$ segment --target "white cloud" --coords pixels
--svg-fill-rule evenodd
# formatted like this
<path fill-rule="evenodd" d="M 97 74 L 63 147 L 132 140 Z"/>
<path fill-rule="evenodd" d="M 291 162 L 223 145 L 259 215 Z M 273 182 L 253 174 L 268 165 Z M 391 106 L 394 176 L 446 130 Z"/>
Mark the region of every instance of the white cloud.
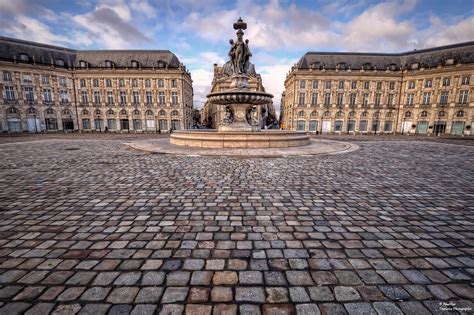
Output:
<path fill-rule="evenodd" d="M 202 107 L 206 101 L 206 95 L 210 92 L 213 76 L 213 72 L 212 68 L 208 69 L 204 68 L 197 68 L 192 71 L 193 88 L 194 96 L 194 107 L 197 108 L 202 108 Z"/>
<path fill-rule="evenodd" d="M 459 19 L 459 22 L 450 25 L 444 20 L 436 16 L 431 16 L 430 21 L 431 27 L 424 31 L 420 32 L 419 37 L 417 37 L 417 49 L 426 48 L 457 43 L 470 41 L 474 40 L 474 17 L 472 16 L 463 19 Z"/>
<path fill-rule="evenodd" d="M 58 35 L 53 33 L 47 25 L 43 23 L 38 20 L 27 16 L 20 15 L 15 17 L 15 20 L 11 23 L 7 23 L 3 26 L 3 30 L 9 35 L 13 37 L 28 40 L 35 41 L 48 44 L 59 45 L 67 43 L 74 39 L 72 39 L 62 35 Z"/>

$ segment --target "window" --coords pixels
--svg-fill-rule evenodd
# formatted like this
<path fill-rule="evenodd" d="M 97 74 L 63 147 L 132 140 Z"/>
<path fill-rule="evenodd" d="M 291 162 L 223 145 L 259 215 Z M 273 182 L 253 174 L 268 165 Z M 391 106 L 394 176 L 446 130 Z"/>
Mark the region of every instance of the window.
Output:
<path fill-rule="evenodd" d="M 99 91 L 94 91 L 94 103 L 97 105 L 101 104 L 100 103 L 100 95 Z"/>
<path fill-rule="evenodd" d="M 375 107 L 380 107 L 381 103 L 381 94 L 379 93 L 378 92 L 375 96 Z"/>
<path fill-rule="evenodd" d="M 461 84 L 464 85 L 469 85 L 470 83 L 470 77 L 468 76 L 464 76 L 462 79 L 462 80 Z"/>
<path fill-rule="evenodd" d="M 392 112 L 387 112 L 386 117 L 388 118 L 392 117 Z"/>
<path fill-rule="evenodd" d="M 389 87 L 390 90 L 394 90 L 395 88 L 395 82 L 390 82 Z"/>
<path fill-rule="evenodd" d="M 132 61 L 131 64 L 132 68 L 138 68 L 139 64 L 137 61 Z"/>
<path fill-rule="evenodd" d="M 445 117 L 446 115 L 447 114 L 443 111 L 441 111 L 438 113 L 438 117 Z"/>
<path fill-rule="evenodd" d="M 7 101 L 14 101 L 16 100 L 14 87 L 12 86 L 5 86 L 5 96 Z"/>
<path fill-rule="evenodd" d="M 343 121 L 341 120 L 336 120 L 335 123 L 334 131 L 337 132 L 341 132 L 343 128 Z"/>
<path fill-rule="evenodd" d="M 86 80 L 85 79 L 81 79 L 80 82 L 80 86 L 81 88 L 85 88 L 86 86 Z"/>
<path fill-rule="evenodd" d="M 119 79 L 119 87 L 125 87 L 125 83 L 124 79 Z"/>
<path fill-rule="evenodd" d="M 352 89 L 356 89 L 357 87 L 357 81 L 352 81 L 351 83 L 351 87 Z"/>
<path fill-rule="evenodd" d="M 146 103 L 147 105 L 151 105 L 153 102 L 152 97 L 152 93 L 149 91 L 147 91 L 146 94 Z"/>
<path fill-rule="evenodd" d="M 150 88 L 151 87 L 151 83 L 150 79 L 146 79 L 145 82 L 145 87 Z"/>
<path fill-rule="evenodd" d="M 327 112 L 324 112 L 324 117 L 329 117 L 330 116 L 330 112 L 329 111 L 325 111 Z"/>
<path fill-rule="evenodd" d="M 422 111 L 420 115 L 420 117 L 425 118 L 428 116 L 428 112 L 426 111 Z"/>
<path fill-rule="evenodd" d="M 429 92 L 424 92 L 423 94 L 423 98 L 422 105 L 429 105 L 430 103 L 431 93 Z"/>
<path fill-rule="evenodd" d="M 164 92 L 159 92 L 159 103 L 160 105 L 164 105 L 165 103 L 165 96 Z"/>
<path fill-rule="evenodd" d="M 331 93 L 325 93 L 325 96 L 324 105 L 328 107 L 330 106 L 331 98 Z"/>
<path fill-rule="evenodd" d="M 28 62 L 29 60 L 29 56 L 27 54 L 23 53 L 19 54 L 19 59 L 20 61 L 24 61 Z"/>
<path fill-rule="evenodd" d="M 67 79 L 64 77 L 60 77 L 59 80 L 59 85 L 63 87 L 66 87 L 67 85 Z"/>
<path fill-rule="evenodd" d="M 164 80 L 163 79 L 159 79 L 158 82 L 158 87 L 162 88 L 163 86 L 164 88 Z"/>
<path fill-rule="evenodd" d="M 312 83 L 312 88 L 314 89 L 318 89 L 319 83 L 319 81 L 317 80 L 313 80 Z"/>
<path fill-rule="evenodd" d="M 442 91 L 440 97 L 440 105 L 444 106 L 448 104 L 448 102 L 449 92 L 447 91 Z"/>
<path fill-rule="evenodd" d="M 55 64 L 60 67 L 64 67 L 65 65 L 65 63 L 63 59 L 56 59 Z"/>
<path fill-rule="evenodd" d="M 468 91 L 466 90 L 462 90 L 461 92 L 460 90 L 459 103 L 460 104 L 467 104 L 468 100 Z"/>
<path fill-rule="evenodd" d="M 342 93 L 338 93 L 337 96 L 337 105 L 338 107 L 342 107 L 343 105 L 343 98 L 344 94 Z"/>
<path fill-rule="evenodd" d="M 355 106 L 356 100 L 356 95 L 358 94 L 354 93 L 351 93 L 350 96 L 350 106 L 353 107 Z"/>
<path fill-rule="evenodd" d="M 389 94 L 388 97 L 387 101 L 387 105 L 388 107 L 392 107 L 394 103 L 393 100 L 394 102 L 394 94 Z"/>
<path fill-rule="evenodd" d="M 49 76 L 47 76 L 43 75 L 42 78 L 42 84 L 49 84 Z"/>
<path fill-rule="evenodd" d="M 382 88 L 382 82 L 377 82 L 376 88 L 378 89 L 376 90 L 381 90 Z"/>
<path fill-rule="evenodd" d="M 406 105 L 409 106 L 413 106 L 414 102 L 414 93 L 409 93 L 407 94 L 407 98 Z"/>
<path fill-rule="evenodd" d="M 464 117 L 465 115 L 464 116 L 464 111 L 459 111 L 456 113 L 456 117 Z"/>
<path fill-rule="evenodd" d="M 121 105 L 125 105 L 127 103 L 126 92 L 124 91 L 120 91 L 120 103 Z"/>
<path fill-rule="evenodd" d="M 132 79 L 132 87 L 138 87 L 138 84 L 137 79 Z"/>
<path fill-rule="evenodd" d="M 172 105 L 177 105 L 178 103 L 178 96 L 177 92 L 172 92 L 171 99 L 172 97 Z"/>
<path fill-rule="evenodd" d="M 3 74 L 3 80 L 6 81 L 12 81 L 11 73 L 7 71 L 4 71 Z"/>
<path fill-rule="evenodd" d="M 171 112 L 171 116 L 178 116 L 179 115 L 178 111 L 174 110 Z"/>
<path fill-rule="evenodd" d="M 370 85 L 370 83 L 368 82 L 364 82 L 364 89 L 369 89 Z"/>
<path fill-rule="evenodd" d="M 299 83 L 299 87 L 300 89 L 304 89 L 305 87 L 305 80 L 300 80 Z"/>
<path fill-rule="evenodd" d="M 18 111 L 15 107 L 11 107 L 7 110 L 7 114 L 17 114 L 18 112 Z"/>
<path fill-rule="evenodd" d="M 331 87 L 331 82 L 332 81 L 329 80 L 325 81 L 325 87 L 326 89 L 330 89 Z"/>
<path fill-rule="evenodd" d="M 344 80 L 340 80 L 342 81 L 339 81 L 338 86 L 339 89 L 344 89 Z"/>
<path fill-rule="evenodd" d="M 91 124 L 90 119 L 86 118 L 87 119 L 82 119 L 82 123 L 83 127 L 84 130 L 88 130 L 91 129 Z"/>
<path fill-rule="evenodd" d="M 140 116 L 140 111 L 139 110 L 135 110 L 131 113 L 135 116 Z"/>
<path fill-rule="evenodd" d="M 411 112 L 406 112 L 404 116 L 406 118 L 410 118 L 411 116 Z"/>
<path fill-rule="evenodd" d="M 171 87 L 173 88 L 177 87 L 177 83 L 176 79 L 172 79 L 171 82 Z"/>
<path fill-rule="evenodd" d="M 87 66 L 87 62 L 83 61 L 80 61 L 79 64 L 80 68 L 86 68 Z"/>
<path fill-rule="evenodd" d="M 24 88 L 25 92 L 25 98 L 27 102 L 34 102 L 34 97 L 33 88 L 31 87 L 26 87 Z"/>
<path fill-rule="evenodd" d="M 99 80 L 98 79 L 94 79 L 93 82 L 93 87 L 98 88 L 99 86 Z"/>
<path fill-rule="evenodd" d="M 305 115 L 304 111 L 299 111 L 298 114 L 299 117 L 304 117 Z"/>
<path fill-rule="evenodd" d="M 106 86 L 107 88 L 111 88 L 112 86 L 112 80 L 110 79 L 106 79 Z"/>
<path fill-rule="evenodd" d="M 312 93 L 311 101 L 311 105 L 313 106 L 317 106 L 317 100 L 318 94 L 316 93 Z"/>
<path fill-rule="evenodd" d="M 114 101 L 113 103 L 113 93 L 111 91 L 107 91 L 107 104 L 109 105 L 113 105 Z"/>
<path fill-rule="evenodd" d="M 160 116 L 165 116 L 166 114 L 167 113 L 163 110 L 160 110 L 159 113 Z"/>
<path fill-rule="evenodd" d="M 362 107 L 368 107 L 369 98 L 369 94 L 368 93 L 364 93 L 363 96 Z"/>
<path fill-rule="evenodd" d="M 68 93 L 67 90 L 61 90 L 60 93 L 60 102 L 64 104 L 64 103 L 68 103 L 69 101 Z"/>
<path fill-rule="evenodd" d="M 127 115 L 127 111 L 124 109 L 120 111 L 120 115 L 122 116 L 126 116 Z"/>
<path fill-rule="evenodd" d="M 415 87 L 415 81 L 409 81 L 408 84 L 408 89 L 414 89 Z"/>
<path fill-rule="evenodd" d="M 318 112 L 315 111 L 311 112 L 311 117 L 317 117 L 317 113 Z"/>
<path fill-rule="evenodd" d="M 305 100 L 305 93 L 303 92 L 301 93 L 299 93 L 298 105 L 300 106 L 304 106 Z"/>
<path fill-rule="evenodd" d="M 81 103 L 85 105 L 86 103 L 87 105 L 88 101 L 87 92 L 85 91 L 81 91 Z"/>
<path fill-rule="evenodd" d="M 110 108 L 107 112 L 107 115 L 112 116 L 114 115 L 114 111 L 111 109 Z"/>
<path fill-rule="evenodd" d="M 51 89 L 43 89 L 43 98 L 45 103 L 49 103 L 52 102 L 52 98 Z"/>
<path fill-rule="evenodd" d="M 112 68 L 113 66 L 113 62 L 108 60 L 105 62 L 106 69 L 107 68 Z"/>
<path fill-rule="evenodd" d="M 157 64 L 158 68 L 165 68 L 166 65 L 165 62 L 164 62 L 160 60 Z"/>
<path fill-rule="evenodd" d="M 443 80 L 443 84 L 441 85 L 446 86 L 450 86 L 450 78 L 444 78 Z"/>
<path fill-rule="evenodd" d="M 432 80 L 426 80 L 425 83 L 425 88 L 431 88 L 432 86 Z"/>

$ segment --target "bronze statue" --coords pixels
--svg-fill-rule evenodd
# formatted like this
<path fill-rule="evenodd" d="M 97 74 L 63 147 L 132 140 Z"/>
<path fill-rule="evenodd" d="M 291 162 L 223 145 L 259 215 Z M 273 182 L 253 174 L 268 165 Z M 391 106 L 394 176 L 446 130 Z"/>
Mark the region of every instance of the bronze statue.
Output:
<path fill-rule="evenodd" d="M 243 38 L 244 33 L 241 29 L 246 29 L 246 23 L 243 22 L 241 18 L 234 24 L 234 29 L 238 29 L 237 36 L 237 40 L 235 41 L 231 39 L 229 42 L 231 46 L 228 54 L 231 60 L 225 64 L 223 68 L 223 73 L 230 76 L 235 74 L 254 75 L 255 71 L 254 67 L 249 60 L 252 55 L 248 46 L 249 41 L 248 39 L 244 41 Z"/>

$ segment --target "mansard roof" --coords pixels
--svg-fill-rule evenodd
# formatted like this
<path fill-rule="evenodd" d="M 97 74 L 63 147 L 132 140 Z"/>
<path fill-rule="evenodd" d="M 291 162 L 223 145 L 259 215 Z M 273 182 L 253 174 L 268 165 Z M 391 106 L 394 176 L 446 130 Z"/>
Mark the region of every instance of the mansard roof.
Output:
<path fill-rule="evenodd" d="M 351 69 L 384 70 L 388 68 L 392 70 L 410 69 L 411 65 L 418 63 L 420 68 L 423 67 L 428 68 L 440 65 L 444 65 L 451 60 L 455 63 L 474 63 L 474 42 L 466 42 L 457 44 L 401 53 L 368 53 L 346 52 L 308 52 L 300 59 L 296 65 L 297 69 L 308 69 L 312 68 L 321 69 L 335 69 L 340 68 Z"/>
<path fill-rule="evenodd" d="M 112 62 L 114 68 L 130 67 L 133 60 L 139 63 L 139 67 L 160 67 L 177 68 L 181 65 L 177 56 L 168 50 L 75 50 L 57 46 L 49 45 L 5 37 L 0 36 L 0 60 L 9 61 L 20 61 L 46 65 L 57 64 L 57 60 L 62 60 L 65 67 L 80 67 L 80 61 L 85 61 L 88 67 L 106 67 L 106 61 Z M 28 60 L 21 60 L 22 55 L 27 56 Z"/>

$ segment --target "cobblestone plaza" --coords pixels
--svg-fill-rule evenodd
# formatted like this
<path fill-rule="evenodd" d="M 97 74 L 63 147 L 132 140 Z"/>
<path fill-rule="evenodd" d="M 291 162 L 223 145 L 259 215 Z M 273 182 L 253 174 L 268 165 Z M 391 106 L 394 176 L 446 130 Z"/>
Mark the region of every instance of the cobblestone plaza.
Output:
<path fill-rule="evenodd" d="M 135 135 L 97 136 L 40 136 L 26 138 L 0 137 L 0 314 L 204 314 L 441 314 L 470 313 L 473 308 L 474 241 L 473 140 L 444 140 L 440 138 L 384 137 L 351 138 L 360 150 L 339 155 L 275 158 L 202 157 L 153 154 L 125 149 L 121 144 Z"/>

